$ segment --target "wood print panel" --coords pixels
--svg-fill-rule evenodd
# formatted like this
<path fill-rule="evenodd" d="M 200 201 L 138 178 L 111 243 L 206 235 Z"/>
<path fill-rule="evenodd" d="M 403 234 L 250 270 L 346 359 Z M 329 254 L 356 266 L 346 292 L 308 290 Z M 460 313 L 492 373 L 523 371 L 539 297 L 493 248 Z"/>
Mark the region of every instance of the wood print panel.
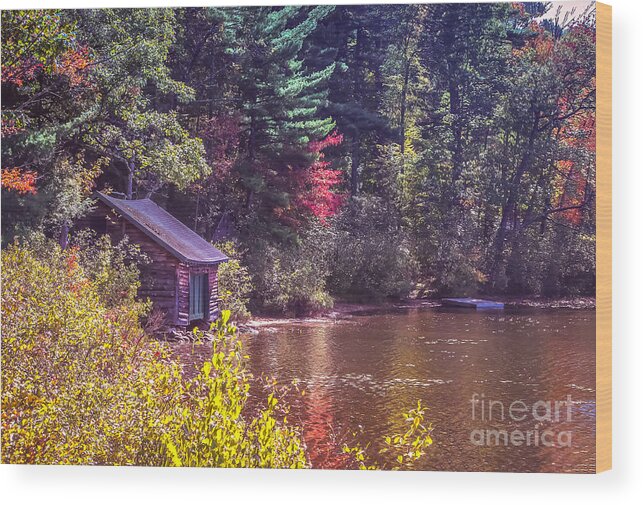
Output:
<path fill-rule="evenodd" d="M 596 400 L 597 404 L 596 427 L 596 469 L 598 473 L 612 468 L 612 324 L 612 294 L 611 283 L 612 258 L 611 223 L 612 218 L 611 183 L 612 176 L 611 155 L 611 119 L 612 85 L 611 72 L 612 45 L 611 6 L 597 2 L 597 113 L 597 204 L 596 220 L 597 232 L 596 345 Z"/>

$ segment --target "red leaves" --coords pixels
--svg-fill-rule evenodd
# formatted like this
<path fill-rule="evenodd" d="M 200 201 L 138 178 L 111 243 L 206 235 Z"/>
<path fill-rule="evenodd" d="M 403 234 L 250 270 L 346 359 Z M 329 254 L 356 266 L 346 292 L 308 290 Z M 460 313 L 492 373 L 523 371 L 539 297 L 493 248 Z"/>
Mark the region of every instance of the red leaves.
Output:
<path fill-rule="evenodd" d="M 529 30 L 536 35 L 528 39 L 524 46 L 513 50 L 513 56 L 520 58 L 530 58 L 541 64 L 546 63 L 551 57 L 555 47 L 553 38 L 550 33 L 545 30 L 537 21 L 533 20 L 528 24 Z"/>
<path fill-rule="evenodd" d="M 79 248 L 76 246 L 69 248 L 69 253 L 66 259 L 67 269 L 69 274 L 73 273 L 74 271 L 78 269 L 78 254 Z"/>
<path fill-rule="evenodd" d="M 33 58 L 28 58 L 14 65 L 2 65 L 1 82 L 15 85 L 17 87 L 22 87 L 27 82 L 33 80 L 39 71 L 43 69 L 44 65 L 35 61 Z"/>
<path fill-rule="evenodd" d="M 595 152 L 596 146 L 596 129 L 595 114 L 594 110 L 589 109 L 582 110 L 571 116 L 562 125 L 558 134 L 561 143 L 570 147 L 582 148 L 590 152 Z M 565 106 L 560 106 L 560 109 L 563 110 Z"/>
<path fill-rule="evenodd" d="M 73 47 L 63 50 L 58 50 L 57 54 L 53 51 L 37 58 L 32 54 L 26 55 L 22 54 L 16 55 L 16 60 L 12 63 L 2 65 L 1 82 L 11 84 L 19 88 L 33 81 L 40 75 L 47 75 L 57 77 L 67 77 L 70 88 L 89 85 L 88 79 L 89 69 L 92 60 L 88 46 L 74 44 Z M 50 36 L 55 37 L 61 36 L 62 32 L 58 29 Z"/>
<path fill-rule="evenodd" d="M 35 186 L 36 178 L 36 173 L 29 170 L 22 170 L 16 167 L 17 168 L 2 169 L 1 176 L 1 187 L 10 190 L 18 192 L 20 194 L 36 194 L 37 191 Z"/>
<path fill-rule="evenodd" d="M 326 138 L 318 141 L 313 141 L 309 142 L 308 147 L 309 152 L 316 153 L 323 159 L 324 155 L 321 151 L 322 151 L 328 147 L 340 145 L 343 140 L 343 136 L 336 131 L 332 131 Z"/>
<path fill-rule="evenodd" d="M 25 129 L 17 125 L 16 120 L 8 118 L 2 118 L 0 134 L 1 137 L 4 138 L 17 134 Z"/>
<path fill-rule="evenodd" d="M 69 50 L 62 54 L 60 58 L 56 61 L 52 62 L 51 66 L 47 67 L 41 63 L 36 62 L 33 58 L 28 58 L 13 66 L 3 65 L 2 70 L 1 79 L 3 83 L 8 83 L 20 88 L 34 80 L 40 73 L 44 73 L 54 76 L 63 76 L 68 78 L 70 88 L 89 85 L 87 79 L 89 66 L 91 62 L 89 55 L 88 49 L 84 47 L 76 50 Z"/>
<path fill-rule="evenodd" d="M 68 250 L 65 261 L 69 283 L 69 290 L 77 299 L 83 296 L 86 289 L 91 287 L 91 282 L 86 276 L 85 278 L 81 269 L 80 271 L 79 259 L 78 254 L 79 250 L 79 246 L 71 246 Z"/>
<path fill-rule="evenodd" d="M 587 179 L 582 167 L 578 164 L 570 160 L 561 160 L 556 163 L 557 172 L 555 177 L 554 184 L 556 192 L 552 202 L 553 207 L 568 209 L 559 213 L 560 218 L 571 224 L 576 225 L 580 224 L 583 214 L 581 208 L 586 197 L 587 183 Z"/>
<path fill-rule="evenodd" d="M 300 199 L 300 204 L 307 209 L 324 224 L 327 218 L 332 217 L 337 211 L 345 199 L 345 195 L 332 192 L 333 188 L 341 183 L 343 175 L 342 171 L 324 168 L 325 162 L 316 162 L 311 168 L 308 177 L 308 181 L 309 188 Z"/>
<path fill-rule="evenodd" d="M 557 37 L 535 21 L 530 22 L 530 30 L 536 34 L 522 48 L 512 52 L 515 58 L 524 59 L 531 65 L 535 64 L 550 73 L 559 86 L 554 110 L 546 112 L 552 126 L 551 135 L 560 150 L 559 159 L 555 162 L 556 172 L 552 182 L 554 191 L 550 202 L 557 218 L 573 225 L 579 225 L 583 217 L 583 209 L 592 181 L 589 164 L 583 159 L 590 159 L 591 154 L 595 152 L 596 134 L 594 101 L 595 87 L 595 67 L 593 63 L 595 50 L 595 29 L 590 25 L 579 20 L 574 22 L 563 29 Z M 576 158 L 575 152 L 586 158 Z"/>
<path fill-rule="evenodd" d="M 238 154 L 240 130 L 238 116 L 220 116 L 208 119 L 200 129 L 200 136 L 204 141 L 208 162 L 213 169 L 213 176 L 220 181 L 224 179 L 229 173 L 235 161 Z"/>
<path fill-rule="evenodd" d="M 345 198 L 344 194 L 334 192 L 335 188 L 343 181 L 343 171 L 329 168 L 332 164 L 325 160 L 323 150 L 329 147 L 339 145 L 343 140 L 343 136 L 334 131 L 323 140 L 309 142 L 308 151 L 316 155 L 316 159 L 309 168 L 304 171 L 302 179 L 303 191 L 299 196 L 297 200 L 298 205 L 306 209 L 323 223 L 330 217 L 334 215 L 342 204 Z"/>

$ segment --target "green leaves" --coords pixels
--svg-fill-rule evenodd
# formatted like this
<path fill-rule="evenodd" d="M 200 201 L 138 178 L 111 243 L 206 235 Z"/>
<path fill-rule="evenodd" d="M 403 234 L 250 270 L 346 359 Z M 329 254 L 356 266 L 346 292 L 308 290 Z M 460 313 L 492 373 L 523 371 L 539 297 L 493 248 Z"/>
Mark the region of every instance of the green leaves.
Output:
<path fill-rule="evenodd" d="M 230 260 L 219 265 L 218 270 L 218 286 L 220 301 L 220 305 L 224 312 L 228 311 L 233 316 L 235 321 L 241 322 L 247 320 L 251 315 L 248 309 L 249 297 L 252 290 L 252 279 L 250 275 L 249 270 L 241 261 L 241 255 L 232 241 L 214 244 L 216 247 L 228 256 Z"/>
<path fill-rule="evenodd" d="M 411 424 L 404 433 L 384 436 L 383 441 L 384 446 L 379 450 L 379 454 L 387 454 L 387 462 L 396 462 L 392 467 L 386 462 L 380 463 L 366 464 L 368 446 L 364 449 L 358 444 L 352 447 L 345 444 L 343 448 L 344 453 L 352 456 L 359 469 L 365 470 L 380 469 L 390 469 L 394 470 L 407 469 L 412 469 L 417 461 L 426 454 L 424 450 L 434 443 L 430 435 L 433 429 L 431 424 L 423 425 L 425 409 L 419 399 L 416 408 L 402 414 L 406 423 Z"/>
<path fill-rule="evenodd" d="M 156 191 L 171 183 L 184 190 L 191 183 L 209 174 L 211 170 L 205 160 L 205 151 L 201 139 L 193 137 L 182 124 L 176 109 L 161 112 L 151 101 L 158 102 L 158 97 L 175 97 L 180 104 L 194 99 L 194 91 L 184 83 L 171 78 L 167 60 L 174 38 L 175 18 L 173 9 L 140 9 L 118 10 L 102 9 L 75 13 L 83 20 L 84 35 L 96 50 L 98 62 L 95 66 L 94 73 L 101 96 L 102 109 L 85 138 L 86 142 L 100 152 L 134 167 L 134 178 L 144 191 Z"/>
<path fill-rule="evenodd" d="M 56 60 L 65 50 L 73 46 L 75 39 L 75 28 L 74 23 L 67 21 L 61 11 L 55 10 L 2 10 L 2 57 L 3 81 L 23 83 L 33 78 L 32 72 L 34 63 L 40 65 L 45 72 L 53 71 Z"/>
<path fill-rule="evenodd" d="M 284 415 L 279 418 L 278 399 L 274 390 L 269 392 L 265 408 L 251 416 L 245 409 L 248 393 L 250 377 L 245 369 L 245 357 L 234 327 L 229 324 L 230 311 L 223 311 L 221 317 L 213 327 L 209 334 L 212 338 L 213 354 L 211 360 L 205 362 L 198 376 L 185 384 L 186 390 L 195 401 L 176 420 L 173 433 L 162 437 L 166 457 L 162 463 L 171 465 L 229 467 L 303 468 L 308 466 L 300 430 L 288 424 Z M 200 340 L 206 340 L 204 335 L 200 335 Z"/>
<path fill-rule="evenodd" d="M 102 299 L 98 283 L 89 279 L 82 264 L 84 260 L 76 247 L 63 252 L 54 243 L 47 242 L 26 247 L 11 246 L 2 254 L 2 310 L 3 322 L 2 345 L 2 401 L 3 421 L 2 438 L 3 458 L 12 463 L 68 464 L 137 464 L 141 446 L 148 444 L 148 430 L 162 418 L 163 405 L 172 401 L 172 382 L 178 379 L 178 367 L 159 358 L 167 358 L 167 352 L 158 344 L 146 341 L 138 320 L 146 308 L 120 293 L 120 304 L 108 306 Z"/>
<path fill-rule="evenodd" d="M 251 378 L 245 367 L 246 359 L 235 327 L 230 324 L 230 311 L 225 311 L 207 336 L 196 328 L 196 341 L 212 340 L 212 358 L 204 362 L 197 376 L 192 379 L 182 377 L 181 366 L 172 358 L 164 345 L 145 337 L 137 321 L 143 307 L 121 297 L 122 305 L 106 306 L 99 295 L 100 283 L 88 277 L 82 265 L 86 260 L 75 247 L 63 253 L 54 243 L 47 242 L 26 247 L 12 246 L 2 254 L 2 382 L 2 439 L 3 457 L 8 463 L 147 465 L 295 468 L 308 467 L 301 430 L 286 422 L 287 407 L 280 402 L 274 384 L 267 396 L 265 406 L 255 413 L 245 409 Z"/>

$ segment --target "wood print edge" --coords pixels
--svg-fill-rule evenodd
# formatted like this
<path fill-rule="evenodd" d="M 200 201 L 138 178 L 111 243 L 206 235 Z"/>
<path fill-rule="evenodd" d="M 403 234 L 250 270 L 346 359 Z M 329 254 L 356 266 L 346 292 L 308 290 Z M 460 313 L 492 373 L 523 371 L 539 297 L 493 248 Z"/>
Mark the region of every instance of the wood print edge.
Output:
<path fill-rule="evenodd" d="M 612 161 L 612 132 L 611 128 L 612 86 L 612 7 L 606 4 L 596 2 L 596 68 L 597 76 L 596 89 L 597 151 L 596 234 L 597 238 L 596 277 L 596 467 L 596 473 L 611 469 L 612 465 L 612 269 L 612 203 L 611 199 Z"/>

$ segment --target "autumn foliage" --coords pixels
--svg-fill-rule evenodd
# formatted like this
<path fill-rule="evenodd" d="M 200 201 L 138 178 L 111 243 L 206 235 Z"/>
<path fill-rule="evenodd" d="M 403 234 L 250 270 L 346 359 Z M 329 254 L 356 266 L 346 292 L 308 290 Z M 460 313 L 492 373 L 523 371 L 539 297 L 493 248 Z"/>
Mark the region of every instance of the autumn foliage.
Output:
<path fill-rule="evenodd" d="M 84 84 L 87 77 L 87 68 L 91 61 L 89 48 L 77 43 L 73 34 L 73 25 L 64 22 L 60 13 L 55 11 L 34 10 L 30 11 L 14 11 L 3 15 L 3 47 L 2 82 L 11 84 L 20 88 L 37 79 L 41 74 L 67 77 L 72 87 Z"/>
<path fill-rule="evenodd" d="M 494 3 L 271 8 L 213 9 L 102 9 L 7 11 L 2 12 L 2 138 L 3 240 L 9 241 L 25 229 L 39 228 L 56 237 L 88 209 L 87 197 L 92 190 L 108 188 L 137 198 L 151 196 L 206 239 L 232 240 L 243 253 L 242 264 L 252 272 L 251 309 L 269 306 L 286 310 L 326 306 L 346 291 L 403 297 L 412 285 L 425 285 L 431 293 L 543 293 L 547 284 L 555 291 L 592 293 L 594 264 L 596 19 L 591 10 L 569 16 L 548 3 Z M 371 257 L 368 262 L 356 261 L 354 256 Z"/>
<path fill-rule="evenodd" d="M 336 131 L 334 131 L 323 139 L 318 141 L 313 141 L 308 144 L 308 150 L 314 157 L 314 161 L 301 177 L 301 182 L 303 189 L 297 200 L 298 205 L 307 210 L 315 217 L 324 223 L 336 213 L 347 196 L 337 191 L 338 186 L 343 182 L 343 171 L 331 168 L 332 163 L 325 159 L 324 150 L 330 147 L 339 146 L 343 140 L 343 136 Z"/>
<path fill-rule="evenodd" d="M 146 307 L 129 296 L 120 298 L 118 305 L 105 304 L 98 279 L 92 280 L 81 260 L 85 251 L 75 248 L 63 252 L 53 244 L 42 243 L 37 247 L 13 245 L 2 254 L 2 444 L 3 462 L 15 464 L 190 465 L 195 466 L 301 468 L 309 465 L 298 427 L 285 423 L 275 394 L 269 394 L 265 407 L 254 416 L 245 410 L 249 381 L 240 342 L 233 326 L 227 324 L 228 311 L 214 329 L 214 357 L 203 364 L 196 378 L 189 380 L 183 378 L 180 365 L 167 347 L 144 334 L 138 322 Z M 205 437 L 217 437 L 217 444 L 202 444 Z"/>
<path fill-rule="evenodd" d="M 29 170 L 23 170 L 19 168 L 10 168 L 4 169 L 3 167 L 1 174 L 1 187 L 10 190 L 15 191 L 20 194 L 36 194 L 36 173 Z"/>

